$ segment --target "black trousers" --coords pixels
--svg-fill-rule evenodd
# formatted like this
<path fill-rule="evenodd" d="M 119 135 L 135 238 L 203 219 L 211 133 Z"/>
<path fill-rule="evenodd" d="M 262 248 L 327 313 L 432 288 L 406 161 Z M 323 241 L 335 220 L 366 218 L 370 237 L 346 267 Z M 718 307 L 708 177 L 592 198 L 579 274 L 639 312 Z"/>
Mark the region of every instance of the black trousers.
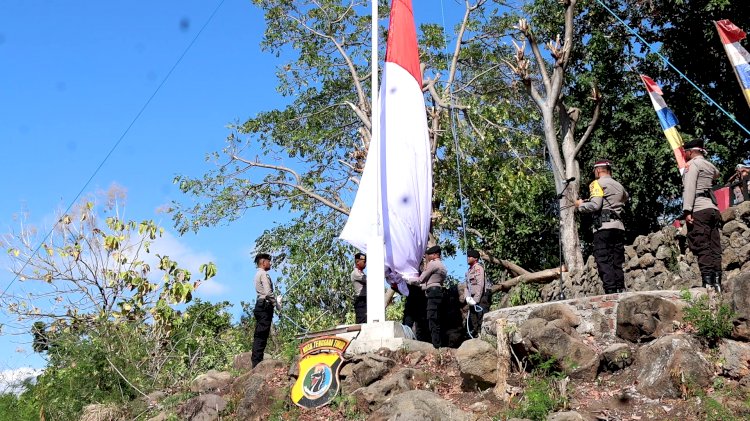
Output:
<path fill-rule="evenodd" d="M 623 267 L 624 261 L 624 231 L 617 229 L 600 229 L 593 234 L 593 244 L 594 248 L 593 252 L 597 265 L 599 275 L 602 281 L 605 292 L 609 293 L 617 290 L 625 288 Z"/>
<path fill-rule="evenodd" d="M 274 305 L 265 300 L 258 300 L 253 311 L 256 320 L 251 357 L 252 367 L 254 367 L 263 360 L 265 350 L 270 332 L 273 316 Z"/>
<path fill-rule="evenodd" d="M 486 292 L 482 295 L 480 300 L 477 304 L 481 309 L 481 311 L 476 311 L 475 306 L 469 304 L 469 311 L 468 315 L 469 321 L 469 329 L 472 337 L 477 338 L 481 331 L 481 327 L 484 314 L 489 311 L 490 303 L 490 294 Z"/>
<path fill-rule="evenodd" d="M 441 334 L 440 315 L 439 311 L 443 300 L 443 292 L 442 287 L 432 287 L 426 290 L 427 301 L 426 308 L 426 314 L 432 343 L 435 349 L 441 347 Z"/>
<path fill-rule="evenodd" d="M 722 251 L 720 237 L 721 217 L 719 211 L 715 209 L 706 209 L 693 213 L 693 225 L 688 224 L 687 232 L 688 245 L 692 253 L 696 255 L 700 271 L 702 275 L 706 275 L 716 272 L 721 272 L 722 268 Z"/>
<path fill-rule="evenodd" d="M 357 296 L 354 300 L 355 319 L 355 323 L 359 324 L 367 322 L 367 301 L 366 296 Z"/>

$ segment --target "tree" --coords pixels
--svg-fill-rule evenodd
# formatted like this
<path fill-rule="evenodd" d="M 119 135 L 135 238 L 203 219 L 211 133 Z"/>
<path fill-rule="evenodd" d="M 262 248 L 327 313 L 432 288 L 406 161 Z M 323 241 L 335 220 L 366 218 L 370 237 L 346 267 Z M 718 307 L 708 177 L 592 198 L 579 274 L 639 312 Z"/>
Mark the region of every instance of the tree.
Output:
<path fill-rule="evenodd" d="M 564 259 L 569 270 L 574 273 L 579 273 L 583 267 L 583 261 L 575 216 L 574 202 L 578 197 L 578 180 L 580 180 L 580 169 L 577 157 L 582 148 L 590 138 L 599 118 L 601 96 L 595 86 L 590 93 L 595 106 L 585 131 L 578 139 L 575 132 L 581 115 L 581 109 L 566 105 L 572 98 L 565 96 L 565 80 L 576 40 L 574 34 L 577 0 L 564 0 L 562 2 L 563 40 L 558 33 L 556 40 L 547 44 L 551 63 L 546 60 L 539 46 L 539 41 L 526 19 L 520 19 L 517 28 L 522 35 L 521 44 L 516 44 L 515 65 L 511 65 L 513 70 L 520 78 L 542 114 L 544 136 L 556 188 L 561 194 L 559 201 L 562 246 Z M 528 42 L 534 58 L 533 61 L 526 56 L 526 42 Z M 561 13 L 552 13 L 556 18 Z"/>

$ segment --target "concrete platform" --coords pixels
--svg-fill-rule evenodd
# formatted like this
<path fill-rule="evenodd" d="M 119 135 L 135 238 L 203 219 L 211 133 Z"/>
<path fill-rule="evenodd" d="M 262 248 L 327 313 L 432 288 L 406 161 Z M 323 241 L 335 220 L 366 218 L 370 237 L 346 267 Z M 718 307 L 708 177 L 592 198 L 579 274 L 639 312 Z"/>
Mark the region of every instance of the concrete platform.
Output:
<path fill-rule="evenodd" d="M 349 332 L 337 335 L 351 341 L 346 353 L 349 354 L 359 354 L 378 351 L 381 348 L 386 348 L 392 350 L 397 350 L 403 348 L 405 344 L 415 339 L 413 334 L 410 329 L 406 328 L 400 323 L 393 321 L 386 321 L 384 322 L 368 323 L 362 324 L 360 332 Z"/>

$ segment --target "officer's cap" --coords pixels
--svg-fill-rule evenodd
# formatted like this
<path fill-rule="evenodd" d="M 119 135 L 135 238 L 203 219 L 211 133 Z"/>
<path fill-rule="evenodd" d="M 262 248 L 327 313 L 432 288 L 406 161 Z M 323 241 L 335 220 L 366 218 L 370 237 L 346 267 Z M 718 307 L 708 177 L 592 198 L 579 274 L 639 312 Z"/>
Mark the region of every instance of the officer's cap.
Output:
<path fill-rule="evenodd" d="M 683 144 L 684 151 L 685 150 L 695 150 L 704 151 L 704 140 L 702 139 L 695 139 L 690 141 Z"/>
<path fill-rule="evenodd" d="M 425 254 L 440 254 L 441 252 L 441 247 L 437 245 L 436 245 L 429 248 L 425 251 Z"/>
<path fill-rule="evenodd" d="M 467 257 L 472 257 L 476 259 L 480 259 L 480 255 L 478 251 L 473 249 L 469 249 L 467 252 Z"/>
<path fill-rule="evenodd" d="M 594 168 L 601 167 L 611 168 L 612 165 L 610 161 L 606 159 L 602 159 L 595 162 L 593 166 Z"/>
<path fill-rule="evenodd" d="M 750 165 L 740 164 L 739 163 L 736 167 L 736 170 L 739 171 L 746 170 L 750 170 Z"/>
<path fill-rule="evenodd" d="M 366 259 L 366 255 L 363 253 L 359 252 L 354 255 L 355 260 L 360 260 L 360 259 L 364 260 Z"/>
<path fill-rule="evenodd" d="M 269 254 L 265 253 L 259 253 L 255 256 L 254 260 L 255 264 L 258 264 L 262 259 L 271 260 L 271 256 Z"/>

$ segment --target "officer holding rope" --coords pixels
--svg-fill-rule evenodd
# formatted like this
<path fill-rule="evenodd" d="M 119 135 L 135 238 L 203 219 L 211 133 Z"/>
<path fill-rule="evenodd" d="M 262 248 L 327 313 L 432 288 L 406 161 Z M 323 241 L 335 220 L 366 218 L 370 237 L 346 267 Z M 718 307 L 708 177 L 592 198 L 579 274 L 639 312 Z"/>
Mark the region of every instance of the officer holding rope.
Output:
<path fill-rule="evenodd" d="M 469 268 L 466 274 L 466 296 L 465 300 L 469 307 L 469 311 L 467 315 L 467 332 L 471 338 L 477 338 L 480 332 L 483 316 L 489 309 L 489 303 L 485 293 L 486 291 L 486 280 L 484 267 L 479 261 L 480 256 L 478 251 L 471 249 L 467 251 L 467 261 Z"/>
<path fill-rule="evenodd" d="M 263 360 L 264 354 L 271 328 L 274 311 L 274 307 L 281 309 L 282 296 L 275 297 L 273 286 L 270 275 L 268 273 L 271 267 L 271 256 L 266 253 L 258 253 L 254 260 L 258 269 L 254 278 L 254 283 L 257 294 L 256 303 L 253 311 L 256 321 L 252 347 L 251 360 L 253 368 Z"/>

